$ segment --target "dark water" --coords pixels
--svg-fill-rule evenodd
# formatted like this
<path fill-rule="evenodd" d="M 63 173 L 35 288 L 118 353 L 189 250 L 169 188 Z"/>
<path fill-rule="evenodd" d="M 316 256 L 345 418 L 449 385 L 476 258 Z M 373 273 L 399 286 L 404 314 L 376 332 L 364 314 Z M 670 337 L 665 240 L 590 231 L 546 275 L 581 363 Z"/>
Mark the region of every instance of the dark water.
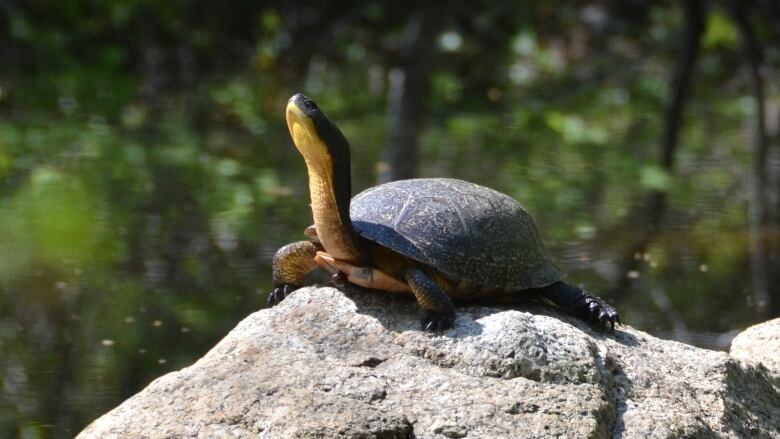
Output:
<path fill-rule="evenodd" d="M 245 316 L 263 307 L 270 288 L 270 260 L 277 247 L 299 238 L 310 221 L 304 165 L 284 135 L 283 125 L 263 142 L 251 138 L 235 150 L 216 134 L 204 141 L 177 130 L 153 140 L 127 139 L 98 120 L 82 126 L 59 128 L 59 132 L 38 135 L 20 128 L 14 132 L 28 145 L 64 142 L 56 151 L 32 157 L 19 172 L 7 173 L 7 187 L 0 209 L 0 276 L 3 292 L 0 307 L 0 437 L 69 437 L 159 376 L 188 365 L 201 356 Z M 624 321 L 647 332 L 709 346 L 723 346 L 734 330 L 751 322 L 752 310 L 745 199 L 735 199 L 730 177 L 714 164 L 688 169 L 690 176 L 670 193 L 672 207 L 647 252 L 627 256 L 627 249 L 642 236 L 642 226 L 629 214 L 643 202 L 640 178 L 662 185 L 665 177 L 653 171 L 622 170 L 625 164 L 613 164 L 607 152 L 587 151 L 489 149 L 484 145 L 465 142 L 452 146 L 424 146 L 422 175 L 465 178 L 503 190 L 521 201 L 535 216 L 549 250 L 571 280 L 607 297 L 625 275 L 636 280 L 619 307 Z M 355 190 L 371 186 L 378 155 L 377 148 L 355 150 Z M 705 185 L 706 196 L 687 197 L 691 185 Z M 622 272 L 626 257 L 639 260 L 637 271 Z"/>

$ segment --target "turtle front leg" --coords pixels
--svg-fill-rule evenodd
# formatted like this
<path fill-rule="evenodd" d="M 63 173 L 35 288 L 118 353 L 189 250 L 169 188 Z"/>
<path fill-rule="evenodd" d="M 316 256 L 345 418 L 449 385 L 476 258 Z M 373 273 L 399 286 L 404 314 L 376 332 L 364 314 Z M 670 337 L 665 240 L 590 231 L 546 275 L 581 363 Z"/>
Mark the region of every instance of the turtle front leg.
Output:
<path fill-rule="evenodd" d="M 274 290 L 268 295 L 268 304 L 272 306 L 277 304 L 293 291 L 303 286 L 305 282 L 305 275 L 318 266 L 315 260 L 316 253 L 319 249 L 316 244 L 310 241 L 299 241 L 281 247 L 275 254 L 272 263 Z"/>
<path fill-rule="evenodd" d="M 616 323 L 620 323 L 619 315 L 617 310 L 602 299 L 581 289 L 560 281 L 538 290 L 541 295 L 549 300 L 559 307 L 579 318 L 586 321 L 599 323 L 601 325 L 610 325 L 613 331 Z"/>
<path fill-rule="evenodd" d="M 430 331 L 439 332 L 453 326 L 456 314 L 454 305 L 450 298 L 444 289 L 422 270 L 418 268 L 409 268 L 405 274 L 405 278 L 415 296 L 418 303 L 424 311 L 421 321 L 421 326 L 424 331 Z"/>

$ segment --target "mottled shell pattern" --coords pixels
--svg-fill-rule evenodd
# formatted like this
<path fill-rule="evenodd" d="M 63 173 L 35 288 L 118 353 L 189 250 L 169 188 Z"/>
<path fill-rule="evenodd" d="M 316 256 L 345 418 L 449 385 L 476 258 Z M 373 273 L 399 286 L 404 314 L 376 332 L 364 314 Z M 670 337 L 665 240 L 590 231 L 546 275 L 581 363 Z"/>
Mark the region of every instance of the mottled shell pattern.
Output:
<path fill-rule="evenodd" d="M 367 189 L 352 199 L 350 213 L 353 225 L 361 236 L 410 258 L 430 266 L 455 279 L 466 280 L 480 286 L 509 289 L 523 289 L 547 286 L 561 279 L 564 275 L 553 263 L 545 250 L 534 222 L 525 209 L 511 197 L 486 187 L 456 179 L 433 178 L 396 181 Z"/>

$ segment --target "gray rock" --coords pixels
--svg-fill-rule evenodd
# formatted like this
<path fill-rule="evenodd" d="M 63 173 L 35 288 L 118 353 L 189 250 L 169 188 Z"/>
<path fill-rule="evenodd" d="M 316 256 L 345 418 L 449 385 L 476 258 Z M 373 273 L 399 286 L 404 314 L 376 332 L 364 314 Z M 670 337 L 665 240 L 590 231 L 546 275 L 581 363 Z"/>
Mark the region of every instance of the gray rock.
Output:
<path fill-rule="evenodd" d="M 731 343 L 730 354 L 733 357 L 744 361 L 763 365 L 778 376 L 780 376 L 780 318 L 779 318 L 755 325 L 738 334 Z"/>
<path fill-rule="evenodd" d="M 341 438 L 445 438 L 642 437 L 780 437 L 780 396 L 767 367 L 732 358 L 724 353 L 704 350 L 675 342 L 658 339 L 623 325 L 614 334 L 605 333 L 541 305 L 525 305 L 521 311 L 482 307 L 459 307 L 455 328 L 438 335 L 420 333 L 416 303 L 386 294 L 328 288 L 307 288 L 298 291 L 273 308 L 251 314 L 195 365 L 157 379 L 148 387 L 87 427 L 78 438 L 194 437 Z"/>

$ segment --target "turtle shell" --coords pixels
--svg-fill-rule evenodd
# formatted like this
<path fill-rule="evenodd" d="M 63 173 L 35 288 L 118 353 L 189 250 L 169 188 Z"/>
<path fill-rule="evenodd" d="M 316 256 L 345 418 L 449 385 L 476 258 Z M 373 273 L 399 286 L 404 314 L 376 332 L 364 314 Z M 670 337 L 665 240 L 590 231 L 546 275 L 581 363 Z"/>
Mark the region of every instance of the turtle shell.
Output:
<path fill-rule="evenodd" d="M 561 279 L 564 275 L 552 262 L 543 245 L 536 227 L 527 211 L 511 197 L 486 187 L 460 180 L 459 179 L 415 179 L 396 181 L 367 189 L 353 198 L 350 207 L 350 216 L 355 228 L 362 237 L 386 247 L 405 256 L 430 266 L 455 279 L 463 279 L 485 287 L 513 289 L 523 289 L 547 286 Z"/>

